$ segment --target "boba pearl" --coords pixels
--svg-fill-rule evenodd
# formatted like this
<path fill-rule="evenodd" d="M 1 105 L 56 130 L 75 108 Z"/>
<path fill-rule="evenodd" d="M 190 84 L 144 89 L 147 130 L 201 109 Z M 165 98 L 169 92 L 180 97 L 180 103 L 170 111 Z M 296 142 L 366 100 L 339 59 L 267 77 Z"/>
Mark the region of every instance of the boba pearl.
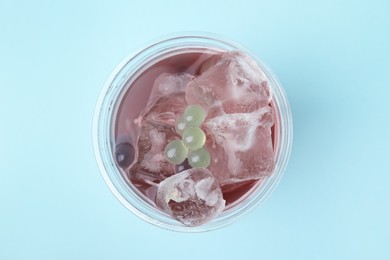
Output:
<path fill-rule="evenodd" d="M 189 127 L 191 128 L 186 128 L 183 132 L 182 136 L 182 140 L 185 146 L 189 149 L 195 150 L 200 148 L 204 145 L 206 137 L 205 138 L 205 133 L 198 127 Z"/>
<path fill-rule="evenodd" d="M 187 149 L 184 145 L 182 141 L 178 140 L 174 140 L 167 144 L 164 153 L 167 160 L 169 162 L 173 164 L 179 164 L 183 163 L 187 156 L 188 151 Z"/>
<path fill-rule="evenodd" d="M 178 134 L 182 135 L 183 132 L 187 127 L 186 121 L 185 121 L 183 116 L 179 117 L 178 117 L 176 121 L 175 129 Z"/>
<path fill-rule="evenodd" d="M 191 169 L 191 167 L 188 162 L 188 159 L 185 159 L 181 164 L 175 165 L 175 173 L 179 173 L 186 170 Z"/>
<path fill-rule="evenodd" d="M 135 157 L 135 152 L 134 148 L 130 143 L 126 142 L 120 142 L 122 143 L 118 143 L 115 148 L 115 158 L 117 163 L 120 167 L 125 169 L 126 168 L 130 166 L 133 162 Z"/>
<path fill-rule="evenodd" d="M 206 168 L 210 165 L 211 159 L 209 151 L 204 147 L 201 148 L 196 150 L 190 150 L 188 154 L 188 161 L 191 167 L 196 168 L 201 168 L 199 167 Z"/>
<path fill-rule="evenodd" d="M 202 124 L 205 119 L 206 115 L 206 111 L 199 105 L 191 105 L 187 107 L 184 112 L 183 117 L 188 128 L 189 127 L 198 127 Z"/>

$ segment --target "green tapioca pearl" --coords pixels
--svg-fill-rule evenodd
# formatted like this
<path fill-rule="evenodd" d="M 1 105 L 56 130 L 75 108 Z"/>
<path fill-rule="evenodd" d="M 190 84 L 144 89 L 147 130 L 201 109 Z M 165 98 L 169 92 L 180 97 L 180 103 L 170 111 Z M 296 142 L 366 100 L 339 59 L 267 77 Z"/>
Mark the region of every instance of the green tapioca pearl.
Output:
<path fill-rule="evenodd" d="M 178 117 L 176 121 L 175 129 L 178 134 L 182 135 L 183 132 L 187 127 L 186 123 L 183 116 L 179 117 Z"/>
<path fill-rule="evenodd" d="M 195 168 L 200 167 L 206 168 L 210 165 L 211 159 L 211 158 L 210 154 L 206 148 L 202 147 L 202 148 L 195 150 L 190 150 L 188 154 L 188 161 L 191 167 Z"/>
<path fill-rule="evenodd" d="M 189 127 L 191 128 L 186 128 L 183 132 L 182 136 L 182 140 L 185 146 L 189 149 L 195 150 L 200 148 L 204 145 L 206 137 L 203 131 L 198 127 Z"/>
<path fill-rule="evenodd" d="M 178 140 L 174 140 L 167 144 L 164 153 L 167 160 L 169 162 L 173 164 L 181 164 L 185 160 L 187 156 L 188 150 L 184 145 L 182 141 Z"/>
<path fill-rule="evenodd" d="M 206 115 L 206 112 L 201 106 L 197 105 L 189 105 L 185 110 L 183 116 L 183 118 L 188 128 L 189 127 L 197 127 L 201 125 L 205 119 Z"/>

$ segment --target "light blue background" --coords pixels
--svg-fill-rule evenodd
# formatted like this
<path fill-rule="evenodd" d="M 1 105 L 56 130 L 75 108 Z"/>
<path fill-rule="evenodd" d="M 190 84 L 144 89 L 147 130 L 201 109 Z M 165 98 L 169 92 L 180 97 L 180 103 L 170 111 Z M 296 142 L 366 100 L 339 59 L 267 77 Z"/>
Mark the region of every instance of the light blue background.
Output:
<path fill-rule="evenodd" d="M 0 259 L 283 259 L 390 259 L 390 140 L 390 4 L 387 0 L 357 1 L 281 1 L 209 1 L 61 1 L 0 1 Z M 272 196 L 261 206 L 232 226 L 211 233 L 191 234 L 174 233 L 151 226 L 134 216 L 114 198 L 101 177 L 94 159 L 91 134 L 94 108 L 101 86 L 119 61 L 142 44 L 163 34 L 189 30 L 203 30 L 219 33 L 243 44 L 261 57 L 278 75 L 288 95 L 294 118 L 294 144 L 291 159 L 284 178 Z"/>

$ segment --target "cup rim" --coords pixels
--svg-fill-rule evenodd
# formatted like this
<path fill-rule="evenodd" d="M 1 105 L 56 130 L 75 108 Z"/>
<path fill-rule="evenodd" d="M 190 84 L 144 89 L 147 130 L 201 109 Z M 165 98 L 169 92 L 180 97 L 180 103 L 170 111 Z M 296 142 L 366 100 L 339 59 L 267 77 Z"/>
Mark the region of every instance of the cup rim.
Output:
<path fill-rule="evenodd" d="M 163 36 L 132 52 L 117 65 L 105 82 L 100 92 L 95 108 L 92 132 L 95 157 L 101 174 L 106 184 L 117 199 L 134 214 L 150 224 L 173 231 L 184 232 L 202 232 L 214 230 L 224 227 L 233 223 L 263 202 L 273 191 L 280 181 L 285 171 L 291 152 L 293 136 L 293 131 L 291 110 L 284 89 L 275 75 L 263 61 L 246 48 L 222 36 L 213 33 L 199 32 L 182 32 Z M 225 212 L 210 222 L 200 226 L 194 227 L 185 226 L 155 207 L 148 204 L 134 193 L 129 197 L 129 187 L 118 178 L 118 170 L 113 161 L 112 151 L 109 144 L 111 123 L 113 113 L 111 104 L 116 103 L 118 96 L 117 92 L 122 90 L 132 75 L 128 71 L 143 62 L 145 64 L 154 52 L 163 50 L 164 48 L 176 46 L 181 44 L 179 49 L 194 45 L 208 45 L 221 48 L 230 48 L 243 51 L 256 61 L 268 77 L 271 89 L 278 113 L 275 113 L 279 122 L 278 151 L 276 152 L 275 170 L 267 179 L 265 184 L 259 185 L 250 195 L 237 205 L 231 208 L 236 211 Z"/>

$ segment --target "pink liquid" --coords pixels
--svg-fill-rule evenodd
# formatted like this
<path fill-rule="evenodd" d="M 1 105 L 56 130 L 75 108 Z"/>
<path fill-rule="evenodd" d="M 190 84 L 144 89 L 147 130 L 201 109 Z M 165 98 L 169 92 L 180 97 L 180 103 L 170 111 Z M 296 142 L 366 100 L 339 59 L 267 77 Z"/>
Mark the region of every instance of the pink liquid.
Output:
<path fill-rule="evenodd" d="M 135 125 L 134 121 L 145 107 L 150 95 L 155 79 L 162 73 L 179 73 L 184 72 L 195 75 L 199 75 L 200 65 L 214 54 L 218 53 L 217 51 L 202 49 L 189 50 L 185 53 L 177 54 L 165 57 L 144 69 L 130 84 L 128 89 L 121 99 L 117 112 L 116 119 L 114 123 L 114 144 L 125 141 L 130 143 L 136 148 L 135 137 L 138 133 L 138 129 Z M 261 180 L 253 180 L 235 184 L 227 185 L 222 188 L 223 196 L 226 201 L 226 209 L 238 203 L 248 195 L 251 191 L 260 184 Z M 138 193 L 151 203 L 154 204 L 156 196 L 157 187 L 138 181 L 134 181 L 128 176 L 127 172 L 122 172 L 129 186 L 139 191 Z M 275 132 L 277 128 L 277 121 L 275 118 L 275 125 L 272 129 L 274 149 L 276 146 Z"/>

